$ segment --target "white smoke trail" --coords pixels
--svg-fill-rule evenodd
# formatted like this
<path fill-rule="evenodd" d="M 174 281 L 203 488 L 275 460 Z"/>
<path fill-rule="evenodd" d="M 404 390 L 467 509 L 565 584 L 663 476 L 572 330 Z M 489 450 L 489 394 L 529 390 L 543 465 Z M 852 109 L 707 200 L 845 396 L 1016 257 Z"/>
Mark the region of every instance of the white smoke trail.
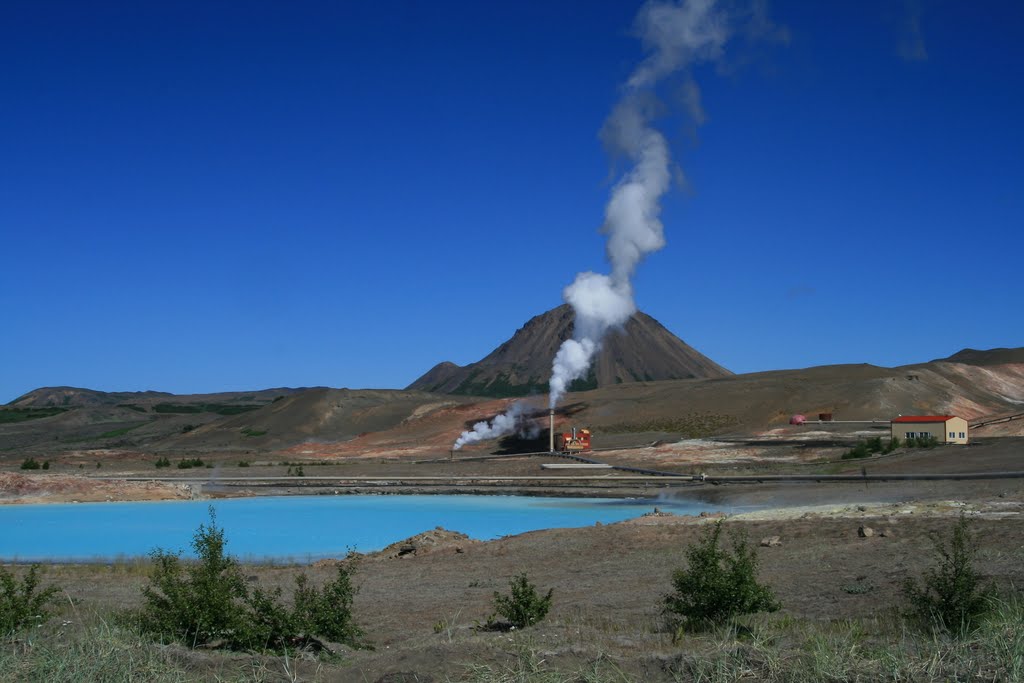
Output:
<path fill-rule="evenodd" d="M 606 121 L 601 135 L 612 154 L 624 154 L 634 165 L 615 185 L 607 204 L 602 232 L 607 235 L 606 253 L 611 266 L 610 276 L 584 271 L 563 291 L 563 298 L 575 311 L 574 336 L 562 344 L 553 361 L 549 406 L 554 409 L 572 381 L 586 375 L 608 329 L 625 324 L 636 309 L 630 280 L 640 262 L 649 254 L 661 249 L 666 244 L 660 216 L 660 199 L 669 188 L 671 177 L 670 156 L 665 137 L 651 126 L 654 97 L 652 89 L 667 76 L 698 63 L 718 59 L 729 36 L 727 14 L 716 7 L 716 0 L 692 0 L 677 2 L 649 1 L 640 9 L 634 26 L 648 55 L 627 80 L 622 98 Z M 702 119 L 699 90 L 689 76 L 684 83 L 688 107 L 698 125 Z"/>
<path fill-rule="evenodd" d="M 497 438 L 518 431 L 523 431 L 527 429 L 524 418 L 525 405 L 518 402 L 512 405 L 506 412 L 497 416 L 490 421 L 481 421 L 475 424 L 471 430 L 463 431 L 452 447 L 453 450 L 458 450 L 465 445 L 487 439 Z"/>
<path fill-rule="evenodd" d="M 575 309 L 574 337 L 562 343 L 553 361 L 549 403 L 554 409 L 572 381 L 585 375 L 608 330 L 626 323 L 636 310 L 631 279 L 642 259 L 665 246 L 663 226 L 660 220 L 660 199 L 668 191 L 671 180 L 671 160 L 666 139 L 650 124 L 657 102 L 652 89 L 663 79 L 680 71 L 683 75 L 682 99 L 696 126 L 704 122 L 700 91 L 687 69 L 696 64 L 718 60 L 729 37 L 730 14 L 719 7 L 717 0 L 651 0 L 642 6 L 633 25 L 647 55 L 625 82 L 623 95 L 606 122 L 601 135 L 612 156 L 624 155 L 634 165 L 615 185 L 605 209 L 605 221 L 601 232 L 607 235 L 606 254 L 612 269 L 610 275 L 583 271 L 563 292 L 563 299 Z M 516 403 L 508 412 L 488 422 L 481 422 L 461 435 L 452 448 L 523 429 L 522 407 Z M 753 33 L 768 33 L 775 28 L 762 15 L 763 9 L 755 0 L 746 18 L 761 27 Z"/>

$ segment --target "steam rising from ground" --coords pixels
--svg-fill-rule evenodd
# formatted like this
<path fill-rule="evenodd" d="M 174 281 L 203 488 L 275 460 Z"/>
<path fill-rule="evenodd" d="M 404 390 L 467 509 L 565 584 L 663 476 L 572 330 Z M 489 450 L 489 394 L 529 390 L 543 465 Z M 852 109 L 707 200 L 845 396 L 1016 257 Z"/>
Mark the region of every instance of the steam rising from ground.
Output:
<path fill-rule="evenodd" d="M 638 265 L 649 254 L 663 248 L 665 241 L 660 215 L 660 199 L 671 186 L 671 160 L 665 137 L 650 125 L 657 103 L 652 89 L 666 77 L 698 63 L 718 59 L 728 37 L 727 14 L 716 7 L 716 0 L 691 0 L 677 3 L 652 0 L 641 8 L 634 26 L 648 55 L 626 81 L 623 95 L 606 122 L 601 136 L 612 156 L 624 155 L 634 166 L 616 183 L 607 204 L 602 232 L 607 235 L 606 252 L 612 271 L 607 275 L 584 271 L 563 291 L 563 299 L 575 309 L 574 338 L 564 341 L 553 361 L 549 406 L 554 409 L 572 381 L 585 376 L 608 330 L 625 324 L 636 310 L 631 281 Z M 703 121 L 699 89 L 687 73 L 684 84 L 685 101 L 695 124 Z"/>
<path fill-rule="evenodd" d="M 682 74 L 682 101 L 696 126 L 705 120 L 699 91 L 688 69 L 694 65 L 718 60 L 728 39 L 730 16 L 715 0 L 650 0 L 639 10 L 634 27 L 647 55 L 624 83 L 622 98 L 612 111 L 600 135 L 611 156 L 624 157 L 633 165 L 614 186 L 606 208 L 602 233 L 607 234 L 606 253 L 612 271 L 608 274 L 582 272 L 563 292 L 563 298 L 575 311 L 574 338 L 564 341 L 554 357 L 550 384 L 549 407 L 554 408 L 574 380 L 585 376 L 608 330 L 625 324 L 636 310 L 631 279 L 642 259 L 666 245 L 660 215 L 660 199 L 669 189 L 673 172 L 666 138 L 651 125 L 659 104 L 653 89 L 667 77 Z M 522 409 L 517 403 L 510 411 L 461 434 L 453 448 L 487 438 L 494 438 L 516 430 L 523 425 Z M 764 22 L 756 1 L 747 17 Z"/>
<path fill-rule="evenodd" d="M 517 431 L 523 431 L 528 429 L 524 419 L 525 405 L 517 402 L 512 405 L 508 411 L 495 417 L 490 421 L 481 421 L 475 424 L 471 430 L 463 431 L 453 446 L 453 450 L 458 450 L 465 445 L 486 439 L 495 438 Z"/>

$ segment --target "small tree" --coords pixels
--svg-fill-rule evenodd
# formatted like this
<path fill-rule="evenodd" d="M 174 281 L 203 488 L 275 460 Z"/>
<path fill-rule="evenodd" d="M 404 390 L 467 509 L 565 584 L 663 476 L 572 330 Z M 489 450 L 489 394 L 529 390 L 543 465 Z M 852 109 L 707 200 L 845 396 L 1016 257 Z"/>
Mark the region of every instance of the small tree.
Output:
<path fill-rule="evenodd" d="M 282 603 L 280 589 L 265 591 L 257 587 L 249 589 L 236 560 L 223 552 L 226 542 L 223 529 L 216 525 L 215 510 L 210 507 L 210 524 L 200 525 L 191 543 L 198 558 L 184 563 L 179 555 L 158 549 L 152 552 L 155 567 L 148 586 L 143 588 L 144 605 L 139 615 L 140 628 L 145 632 L 171 638 L 192 646 L 215 643 L 235 649 L 279 651 L 311 645 L 322 646 L 318 638 L 359 648 L 362 631 L 354 624 L 351 607 L 355 591 L 351 581 L 351 568 L 339 565 L 337 577 L 320 589 L 309 586 L 305 575 L 297 576 L 293 609 Z"/>
<path fill-rule="evenodd" d="M 200 524 L 191 544 L 198 560 L 183 566 L 179 553 L 171 553 L 158 548 L 151 553 L 155 567 L 148 586 L 142 588 L 145 602 L 141 615 L 141 624 L 144 630 L 176 638 L 190 645 L 204 644 L 217 639 L 232 639 L 243 622 L 241 612 L 235 601 L 246 596 L 246 586 L 236 561 L 224 554 L 225 540 L 223 528 L 217 527 L 215 509 L 210 506 L 210 525 Z"/>
<path fill-rule="evenodd" d="M 39 565 L 33 564 L 19 583 L 10 572 L 0 567 L 0 637 L 12 634 L 31 624 L 44 623 L 49 617 L 47 607 L 59 590 L 57 586 L 51 585 L 39 591 Z"/>
<path fill-rule="evenodd" d="M 966 517 L 962 512 L 948 540 L 933 534 L 932 539 L 937 557 L 936 564 L 926 569 L 920 584 L 911 577 L 904 581 L 903 593 L 910 606 L 909 614 L 928 627 L 960 635 L 967 633 L 991 610 L 995 589 L 991 583 L 983 583 L 981 576 L 973 567 L 977 546 L 970 534 Z"/>
<path fill-rule="evenodd" d="M 309 585 L 306 576 L 301 574 L 295 578 L 296 586 L 294 593 L 294 613 L 296 617 L 298 631 L 302 633 L 313 634 L 334 642 L 343 643 L 355 647 L 359 645 L 364 632 L 353 622 L 352 605 L 357 590 L 351 581 L 353 569 L 347 566 L 338 564 L 336 577 L 319 589 Z"/>
<path fill-rule="evenodd" d="M 665 597 L 664 611 L 675 628 L 685 627 L 697 630 L 720 624 L 738 615 L 780 609 L 772 589 L 757 582 L 757 570 L 758 562 L 755 551 L 750 547 L 745 536 L 738 533 L 731 534 L 732 545 L 731 552 L 718 546 L 724 526 L 719 522 L 705 530 L 700 539 L 686 548 L 687 567 L 673 571 L 672 579 L 675 591 Z"/>
<path fill-rule="evenodd" d="M 494 591 L 494 604 L 495 612 L 506 618 L 511 625 L 517 628 L 523 628 L 536 624 L 545 618 L 551 606 L 553 593 L 553 587 L 543 597 L 538 593 L 535 586 L 529 582 L 527 575 L 524 573 L 513 577 L 510 581 L 511 594 L 506 596 Z"/>

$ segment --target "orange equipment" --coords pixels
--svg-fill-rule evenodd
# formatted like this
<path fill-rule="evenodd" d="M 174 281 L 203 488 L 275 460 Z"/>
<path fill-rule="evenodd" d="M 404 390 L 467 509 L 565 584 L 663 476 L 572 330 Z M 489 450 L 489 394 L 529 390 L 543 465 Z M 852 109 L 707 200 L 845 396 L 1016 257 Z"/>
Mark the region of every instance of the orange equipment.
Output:
<path fill-rule="evenodd" d="M 571 432 L 567 432 L 557 435 L 557 451 L 564 453 L 576 453 L 591 450 L 591 433 L 589 429 L 579 429 L 572 427 Z"/>

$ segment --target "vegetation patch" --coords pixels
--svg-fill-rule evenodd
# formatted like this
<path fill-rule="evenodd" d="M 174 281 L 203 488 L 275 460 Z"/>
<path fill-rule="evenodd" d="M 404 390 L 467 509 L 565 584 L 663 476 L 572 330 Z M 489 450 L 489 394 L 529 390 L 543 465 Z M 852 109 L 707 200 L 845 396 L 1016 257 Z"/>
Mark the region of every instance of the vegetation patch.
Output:
<path fill-rule="evenodd" d="M 243 436 L 250 437 L 258 437 L 266 435 L 269 432 L 266 430 L 258 430 L 250 428 L 245 428 L 239 431 Z"/>
<path fill-rule="evenodd" d="M 731 549 L 720 548 L 720 541 L 723 531 L 723 522 L 719 521 L 704 531 L 700 539 L 686 549 L 687 566 L 673 572 L 672 580 L 674 591 L 664 598 L 664 611 L 670 626 L 680 632 L 684 630 L 703 630 L 720 625 L 740 615 L 778 610 L 780 606 L 772 590 L 757 581 L 758 562 L 755 549 L 751 548 L 745 535 L 738 531 L 731 531 Z"/>
<path fill-rule="evenodd" d="M 874 437 L 869 439 L 858 442 L 859 443 L 840 457 L 845 460 L 867 458 L 874 454 L 889 454 L 899 447 L 900 443 L 898 438 L 894 438 L 889 440 L 888 444 L 883 445 L 881 437 Z"/>
<path fill-rule="evenodd" d="M 933 448 L 939 444 L 938 440 L 933 436 L 929 434 L 917 437 L 911 437 L 906 440 L 906 444 L 907 448 Z"/>
<path fill-rule="evenodd" d="M 474 370 L 469 377 L 451 392 L 452 394 L 501 398 L 513 398 L 547 393 L 549 389 L 548 382 L 538 382 L 531 379 L 527 382 L 516 384 L 511 383 L 508 374 L 500 373 L 494 378 L 488 381 L 473 381 L 480 374 L 480 370 Z"/>
<path fill-rule="evenodd" d="M 20 469 L 25 470 L 38 470 L 41 468 L 41 464 L 31 456 L 25 459 L 20 465 Z"/>
<path fill-rule="evenodd" d="M 928 628 L 958 635 L 969 633 L 993 608 L 995 593 L 994 585 L 984 582 L 974 567 L 974 560 L 977 549 L 976 543 L 971 536 L 966 517 L 962 513 L 947 539 L 937 535 L 931 536 L 935 549 L 936 563 L 926 570 L 920 582 L 912 578 L 905 579 L 903 590 L 904 595 L 910 606 L 910 616 Z"/>
<path fill-rule="evenodd" d="M 104 433 L 94 438 L 102 439 L 119 437 L 133 430 L 148 424 L 148 422 L 144 422 L 119 429 L 112 430 Z"/>
<path fill-rule="evenodd" d="M 182 404 L 168 403 L 161 403 L 153 406 L 153 412 L 168 414 L 180 414 L 211 413 L 222 415 L 235 415 L 259 409 L 264 404 L 239 404 L 217 403 L 186 403 Z"/>
<path fill-rule="evenodd" d="M 72 410 L 72 408 L 60 407 L 45 407 L 43 408 L 4 408 L 0 409 L 0 424 L 14 423 L 54 416 Z"/>
<path fill-rule="evenodd" d="M 495 590 L 494 595 L 494 613 L 488 618 L 484 628 L 490 630 L 498 630 L 509 627 L 520 629 L 534 625 L 544 619 L 549 612 L 553 597 L 553 589 L 549 589 L 546 595 L 542 596 L 528 579 L 527 574 L 523 573 L 513 577 L 510 581 L 510 594 L 504 596 Z M 497 615 L 504 617 L 507 623 L 501 624 L 495 620 Z"/>
<path fill-rule="evenodd" d="M 641 422 L 618 423 L 601 427 L 599 431 L 607 433 L 628 433 L 661 432 L 679 434 L 686 438 L 700 438 L 713 435 L 730 426 L 737 423 L 735 416 L 707 412 L 703 413 L 694 412 L 680 417 L 660 419 L 653 419 Z"/>
<path fill-rule="evenodd" d="M 192 647 L 216 645 L 230 649 L 280 652 L 307 647 L 326 649 L 325 642 L 341 643 L 354 647 L 360 646 L 362 632 L 354 622 L 351 607 L 356 590 L 351 581 L 352 570 L 345 564 L 339 564 L 337 576 L 320 588 L 312 587 L 304 574 L 297 575 L 291 606 L 282 603 L 280 587 L 270 590 L 249 586 L 236 559 L 224 553 L 226 542 L 224 530 L 216 525 L 215 511 L 211 506 L 209 524 L 199 525 L 191 543 L 198 560 L 184 563 L 179 554 L 157 549 L 150 553 L 155 566 L 148 585 L 143 588 L 144 606 L 135 617 L 141 631 L 159 639 L 171 639 Z"/>
<path fill-rule="evenodd" d="M 116 404 L 120 407 L 132 410 L 137 412 L 144 413 L 148 412 L 144 406 L 137 405 L 135 404 L 124 403 L 120 404 Z"/>
<path fill-rule="evenodd" d="M 187 459 L 180 459 L 177 464 L 177 468 L 179 469 L 202 468 L 206 464 L 199 458 L 191 458 Z"/>
<path fill-rule="evenodd" d="M 43 624 L 49 617 L 48 607 L 60 589 L 53 585 L 40 589 L 39 565 L 33 564 L 20 581 L 11 573 L 0 566 L 0 637 L 5 637 L 18 632 L 29 626 Z"/>

